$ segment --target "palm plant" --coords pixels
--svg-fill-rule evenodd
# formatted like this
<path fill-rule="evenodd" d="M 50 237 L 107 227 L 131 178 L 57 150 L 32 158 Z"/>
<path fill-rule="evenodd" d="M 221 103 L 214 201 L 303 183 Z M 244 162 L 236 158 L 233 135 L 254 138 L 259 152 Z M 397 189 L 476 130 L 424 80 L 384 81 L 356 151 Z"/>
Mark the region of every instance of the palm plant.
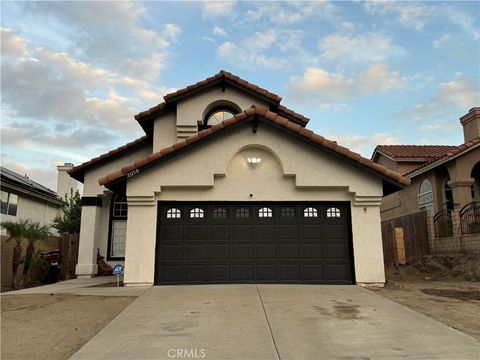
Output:
<path fill-rule="evenodd" d="M 28 220 L 19 220 L 18 222 L 12 221 L 5 221 L 1 223 L 1 227 L 6 230 L 8 236 L 7 243 L 13 241 L 15 242 L 15 246 L 13 250 L 12 261 L 12 284 L 11 282 L 12 289 L 16 289 L 16 280 L 18 268 L 20 264 L 21 260 L 22 247 L 21 244 L 24 239 L 26 234 L 26 230 L 28 226 Z"/>
<path fill-rule="evenodd" d="M 32 258 L 35 253 L 35 244 L 38 240 L 42 240 L 46 239 L 51 235 L 50 231 L 49 226 L 44 225 L 40 225 L 40 223 L 35 223 L 26 221 L 25 237 L 28 243 L 25 256 L 23 261 L 24 265 L 22 276 L 22 286 L 25 284 L 29 277 L 31 270 L 31 268 L 36 265 L 32 262 Z"/>

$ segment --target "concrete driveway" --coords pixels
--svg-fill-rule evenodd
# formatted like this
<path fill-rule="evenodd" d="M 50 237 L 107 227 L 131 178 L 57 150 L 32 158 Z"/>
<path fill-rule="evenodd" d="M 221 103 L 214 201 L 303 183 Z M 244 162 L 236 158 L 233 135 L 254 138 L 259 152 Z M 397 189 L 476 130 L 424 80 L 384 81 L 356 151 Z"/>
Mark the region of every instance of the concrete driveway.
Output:
<path fill-rule="evenodd" d="M 153 287 L 135 301 L 88 343 L 74 355 L 73 359 L 309 359 L 477 359 L 480 355 L 480 345 L 472 338 L 363 288 L 355 286 L 275 285 L 206 285 L 202 286 L 175 286 Z"/>

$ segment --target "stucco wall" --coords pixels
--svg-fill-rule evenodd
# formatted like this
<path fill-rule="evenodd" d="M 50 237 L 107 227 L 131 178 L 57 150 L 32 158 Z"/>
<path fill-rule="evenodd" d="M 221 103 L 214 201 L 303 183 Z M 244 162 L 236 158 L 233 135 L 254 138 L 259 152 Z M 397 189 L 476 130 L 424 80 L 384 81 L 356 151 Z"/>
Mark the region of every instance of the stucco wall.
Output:
<path fill-rule="evenodd" d="M 163 114 L 155 119 L 154 123 L 153 136 L 153 152 L 156 152 L 177 142 L 177 138 L 176 117 L 176 112 L 172 110 L 170 112 Z"/>
<path fill-rule="evenodd" d="M 17 221 L 20 219 L 29 219 L 34 222 L 37 222 L 43 225 L 51 226 L 54 217 L 60 214 L 61 210 L 59 207 L 45 201 L 31 197 L 21 193 L 15 192 L 18 196 L 18 204 L 16 216 L 1 214 L 1 221 Z M 51 232 L 56 235 L 56 230 L 52 228 Z M 0 234 L 5 235 L 5 230 L 2 229 Z M 4 188 L 5 191 L 10 191 L 6 188 Z"/>
<path fill-rule="evenodd" d="M 320 201 L 351 201 L 356 280 L 360 283 L 383 283 L 384 279 L 379 207 L 382 191 L 381 180 L 366 172 L 350 165 L 309 145 L 265 124 L 260 124 L 256 135 L 252 131 L 251 126 L 247 125 L 231 130 L 227 133 L 129 179 L 127 185 L 129 208 L 127 231 L 126 266 L 125 283 L 153 283 L 156 225 L 157 200 L 210 200 L 255 201 L 261 200 Z M 260 157 L 263 161 L 255 168 L 247 165 L 248 156 Z"/>

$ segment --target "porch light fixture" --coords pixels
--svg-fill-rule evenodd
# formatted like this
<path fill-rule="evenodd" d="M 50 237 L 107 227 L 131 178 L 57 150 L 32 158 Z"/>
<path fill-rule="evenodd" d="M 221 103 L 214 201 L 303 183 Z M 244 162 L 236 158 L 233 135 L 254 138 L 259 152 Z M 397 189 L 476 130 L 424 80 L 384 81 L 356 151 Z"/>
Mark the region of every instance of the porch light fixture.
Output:
<path fill-rule="evenodd" d="M 247 160 L 248 164 L 252 167 L 256 167 L 257 165 L 261 163 L 262 159 L 261 158 L 249 157 Z"/>

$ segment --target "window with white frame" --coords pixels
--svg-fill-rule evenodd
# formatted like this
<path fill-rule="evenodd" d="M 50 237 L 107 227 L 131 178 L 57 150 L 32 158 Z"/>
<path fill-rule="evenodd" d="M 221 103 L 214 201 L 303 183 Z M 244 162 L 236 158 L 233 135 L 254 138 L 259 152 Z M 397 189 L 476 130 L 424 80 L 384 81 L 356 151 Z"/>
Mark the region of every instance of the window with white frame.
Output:
<path fill-rule="evenodd" d="M 318 213 L 317 209 L 312 207 L 309 207 L 304 209 L 304 216 L 305 218 L 309 218 L 318 217 Z"/>
<path fill-rule="evenodd" d="M 272 209 L 270 208 L 265 207 L 260 209 L 259 208 L 258 216 L 261 218 L 271 218 L 273 215 Z"/>
<path fill-rule="evenodd" d="M 112 225 L 111 250 L 110 256 L 117 258 L 125 257 L 126 232 L 127 220 L 112 220 Z"/>
<path fill-rule="evenodd" d="M 18 202 L 18 195 L 1 190 L 1 214 L 16 216 L 17 212 Z"/>
<path fill-rule="evenodd" d="M 115 197 L 113 207 L 113 216 L 116 217 L 127 217 L 128 212 L 128 208 L 127 201 L 125 197 L 117 194 Z"/>
<path fill-rule="evenodd" d="M 204 210 L 200 208 L 195 208 L 190 210 L 190 218 L 204 218 Z"/>
<path fill-rule="evenodd" d="M 418 194 L 418 201 L 420 210 L 427 210 L 433 213 L 433 194 L 431 182 L 427 179 L 424 179 L 420 184 Z"/>
<path fill-rule="evenodd" d="M 339 209 L 337 208 L 328 208 L 326 214 L 328 219 L 329 218 L 339 218 L 341 217 L 341 213 Z"/>

